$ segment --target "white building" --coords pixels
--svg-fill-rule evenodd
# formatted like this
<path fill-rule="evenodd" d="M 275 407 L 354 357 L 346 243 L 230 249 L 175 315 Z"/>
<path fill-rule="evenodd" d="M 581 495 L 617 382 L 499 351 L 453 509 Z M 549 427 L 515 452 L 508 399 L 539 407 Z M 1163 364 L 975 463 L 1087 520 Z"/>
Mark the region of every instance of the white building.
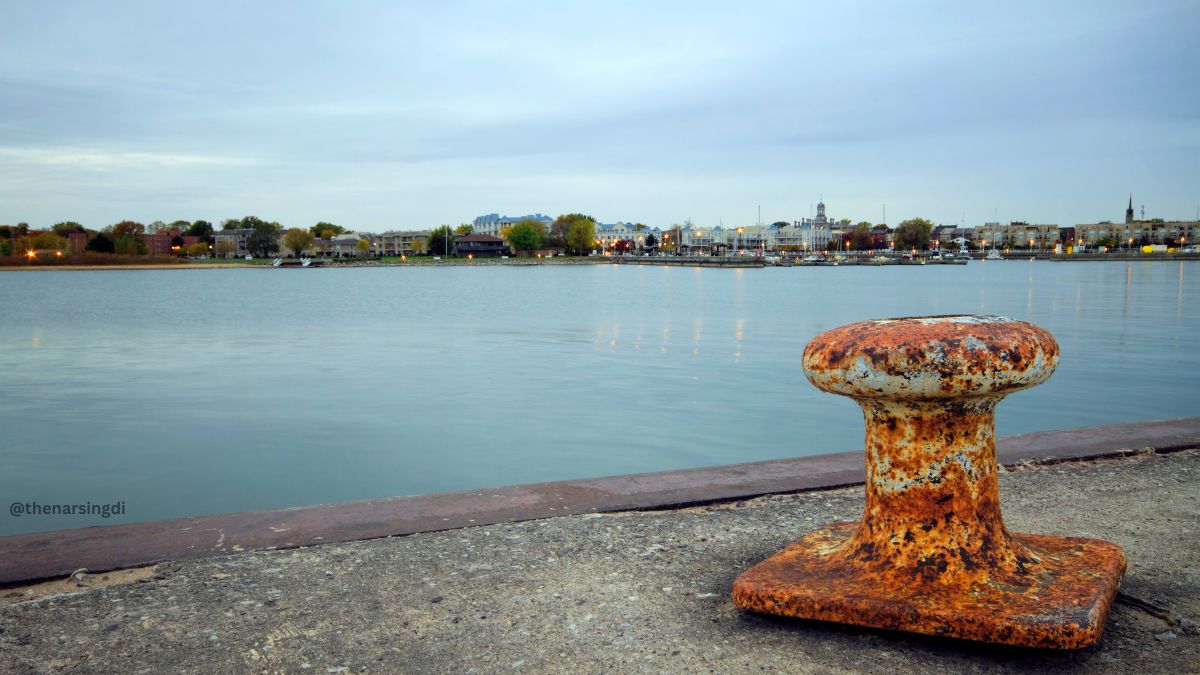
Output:
<path fill-rule="evenodd" d="M 493 236 L 501 236 L 501 230 L 518 222 L 529 220 L 540 222 L 545 225 L 548 230 L 554 219 L 540 213 L 516 217 L 503 216 L 493 213 L 476 217 L 472 224 L 474 234 L 485 234 Z"/>

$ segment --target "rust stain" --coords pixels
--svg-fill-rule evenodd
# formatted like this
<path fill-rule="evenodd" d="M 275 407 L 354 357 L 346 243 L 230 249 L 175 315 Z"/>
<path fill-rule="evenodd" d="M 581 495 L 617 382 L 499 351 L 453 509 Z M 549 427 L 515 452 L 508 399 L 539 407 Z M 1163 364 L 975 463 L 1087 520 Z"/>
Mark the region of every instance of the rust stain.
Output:
<path fill-rule="evenodd" d="M 854 398 L 863 409 L 866 426 L 866 505 L 861 523 L 841 523 L 813 533 L 741 575 L 734 583 L 733 598 L 737 606 L 758 612 L 1031 647 L 1077 649 L 1098 641 L 1125 567 L 1124 552 L 1112 543 L 1081 538 L 1009 533 L 1000 513 L 995 455 L 994 408 L 1006 394 L 1041 383 L 1053 373 L 1059 358 L 1058 344 L 1047 331 L 1031 324 L 990 316 L 951 316 L 886 319 L 853 324 L 820 334 L 804 349 L 803 366 L 808 379 L 821 390 Z"/>

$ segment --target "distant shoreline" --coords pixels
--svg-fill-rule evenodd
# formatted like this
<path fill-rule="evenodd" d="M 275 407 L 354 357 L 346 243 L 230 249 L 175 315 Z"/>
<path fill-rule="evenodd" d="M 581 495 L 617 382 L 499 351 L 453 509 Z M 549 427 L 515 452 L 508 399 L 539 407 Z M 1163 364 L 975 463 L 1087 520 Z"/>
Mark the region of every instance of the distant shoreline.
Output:
<path fill-rule="evenodd" d="M 310 269 L 330 269 L 443 266 L 522 266 L 588 264 L 604 264 L 614 262 L 608 258 L 582 257 L 541 258 L 516 258 L 449 259 L 435 260 L 426 258 L 417 260 L 378 262 L 346 262 L 319 265 Z M 0 272 L 72 271 L 123 270 L 189 270 L 212 269 L 275 269 L 268 261 L 252 263 L 233 262 L 223 263 L 148 263 L 89 265 L 22 265 L 0 266 Z M 286 269 L 299 269 L 293 266 Z"/>
<path fill-rule="evenodd" d="M 209 264 L 199 265 L 183 263 L 179 264 L 136 264 L 122 265 L 118 264 L 106 265 L 58 265 L 0 266 L 0 272 L 72 271 L 123 270 L 183 270 L 240 268 L 251 269 L 269 267 L 269 265 L 221 264 Z"/>

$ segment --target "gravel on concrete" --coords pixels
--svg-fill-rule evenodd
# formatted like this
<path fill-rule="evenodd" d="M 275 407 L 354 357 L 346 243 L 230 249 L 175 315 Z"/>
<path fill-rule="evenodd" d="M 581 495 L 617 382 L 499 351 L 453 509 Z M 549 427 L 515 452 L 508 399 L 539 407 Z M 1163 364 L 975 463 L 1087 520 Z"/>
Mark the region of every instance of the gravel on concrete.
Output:
<path fill-rule="evenodd" d="M 88 589 L 86 577 L 69 592 L 23 601 L 24 588 L 0 590 L 13 604 L 0 607 L 0 673 L 272 672 L 336 673 L 383 672 L 948 672 L 1200 672 L 1200 451 L 1188 451 L 1016 468 L 1001 475 L 1002 506 L 1011 530 L 1106 538 L 1124 546 L 1130 566 L 1101 645 L 1076 652 L 1042 652 L 754 615 L 735 610 L 728 595 L 734 576 L 810 530 L 833 521 L 858 519 L 862 505 L 862 487 L 763 497 L 747 501 L 672 510 L 583 515 L 166 564 L 125 584 Z"/>

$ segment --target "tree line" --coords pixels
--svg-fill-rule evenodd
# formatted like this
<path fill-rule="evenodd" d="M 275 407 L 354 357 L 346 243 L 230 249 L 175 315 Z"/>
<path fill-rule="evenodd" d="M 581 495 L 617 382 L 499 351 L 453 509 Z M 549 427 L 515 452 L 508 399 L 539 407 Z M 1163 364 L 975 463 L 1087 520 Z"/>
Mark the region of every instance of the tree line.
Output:
<path fill-rule="evenodd" d="M 585 255 L 595 248 L 596 220 L 591 216 L 579 213 L 560 214 L 548 227 L 543 222 L 536 220 L 523 220 L 501 228 L 500 236 L 514 252 L 527 255 L 546 248 L 561 249 L 572 255 Z M 426 246 L 429 253 L 447 255 L 454 251 L 455 240 L 473 233 L 473 225 L 464 224 L 455 228 L 448 225 L 443 225 L 432 230 Z"/>
<path fill-rule="evenodd" d="M 91 252 L 130 255 L 146 255 L 147 248 L 144 238 L 147 233 L 177 232 L 171 246 L 181 253 L 200 255 L 212 252 L 225 255 L 233 253 L 231 241 L 216 247 L 215 228 L 208 220 L 157 222 L 147 225 L 131 220 L 124 220 L 96 231 L 89 230 L 76 221 L 59 222 L 46 231 L 32 231 L 26 222 L 13 226 L 0 224 L 0 255 L 14 255 L 26 249 L 45 250 L 66 250 L 69 235 L 82 232 L 88 235 L 86 250 Z M 597 222 L 592 216 L 580 213 L 559 215 L 548 227 L 539 220 L 524 220 L 502 228 L 500 235 L 515 252 L 527 254 L 546 248 L 563 249 L 569 254 L 584 255 L 595 248 Z M 248 229 L 246 248 L 254 255 L 264 258 L 277 252 L 281 241 L 285 248 L 299 255 L 317 241 L 327 241 L 350 230 L 334 223 L 321 221 L 308 228 L 284 228 L 279 223 L 254 216 L 221 222 L 221 230 Z M 892 235 L 897 249 L 926 249 L 930 242 L 933 224 L 925 218 L 912 218 L 899 224 Z M 447 224 L 434 228 L 427 239 L 414 243 L 418 253 L 451 254 L 457 238 L 473 233 L 472 225 L 464 224 L 455 228 Z M 886 247 L 886 231 L 865 220 L 843 235 L 845 246 L 859 250 Z M 661 243 L 650 234 L 644 243 L 652 248 L 662 244 L 664 248 L 678 246 L 685 226 L 676 224 L 665 234 Z M 370 244 L 363 239 L 358 244 L 362 252 L 369 250 Z M 187 245 L 183 237 L 196 238 L 195 243 Z M 848 227 L 849 220 L 839 223 Z"/>

